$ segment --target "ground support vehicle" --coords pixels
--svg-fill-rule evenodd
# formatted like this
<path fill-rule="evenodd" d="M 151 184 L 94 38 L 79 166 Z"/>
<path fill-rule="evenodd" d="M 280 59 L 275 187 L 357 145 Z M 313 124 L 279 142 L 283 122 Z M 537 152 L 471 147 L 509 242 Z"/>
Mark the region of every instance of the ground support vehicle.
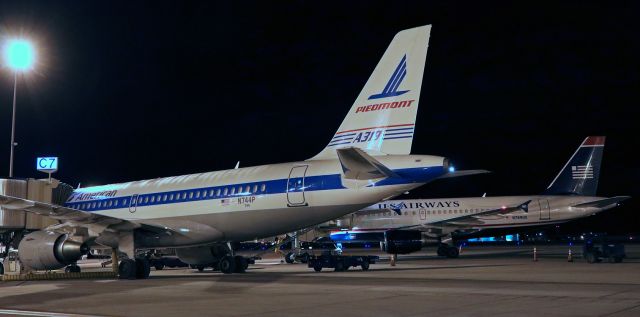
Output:
<path fill-rule="evenodd" d="M 379 260 L 378 256 L 363 255 L 361 256 L 349 256 L 329 251 L 324 251 L 320 256 L 312 255 L 309 256 L 307 264 L 309 268 L 313 268 L 316 272 L 320 272 L 324 268 L 332 268 L 338 272 L 347 270 L 351 267 L 361 267 L 364 272 L 369 269 L 370 264 L 375 264 Z"/>

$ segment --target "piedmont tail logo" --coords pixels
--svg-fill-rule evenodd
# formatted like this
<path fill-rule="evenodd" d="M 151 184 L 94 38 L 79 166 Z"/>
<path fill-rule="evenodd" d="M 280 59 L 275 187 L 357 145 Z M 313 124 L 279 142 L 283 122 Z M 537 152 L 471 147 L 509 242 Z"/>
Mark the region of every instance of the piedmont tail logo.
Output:
<path fill-rule="evenodd" d="M 374 99 L 378 99 L 396 96 L 398 96 L 406 93 L 410 90 L 398 91 L 399 87 L 405 77 L 407 73 L 406 66 L 406 54 L 405 54 L 396 68 L 394 72 L 385 87 L 381 93 L 369 96 L 368 100 Z"/>
<path fill-rule="evenodd" d="M 410 91 L 411 90 L 398 90 L 407 74 L 407 63 L 406 54 L 405 54 L 389 79 L 382 92 L 368 96 L 368 100 L 400 96 Z M 411 106 L 415 99 L 404 100 L 389 102 L 384 102 L 357 107 L 355 112 L 358 113 L 400 108 L 407 108 Z"/>

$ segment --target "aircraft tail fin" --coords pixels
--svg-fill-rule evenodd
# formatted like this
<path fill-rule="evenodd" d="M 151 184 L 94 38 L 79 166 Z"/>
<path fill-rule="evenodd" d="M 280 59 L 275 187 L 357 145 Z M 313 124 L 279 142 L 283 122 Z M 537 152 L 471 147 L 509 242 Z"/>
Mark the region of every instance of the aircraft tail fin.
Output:
<path fill-rule="evenodd" d="M 424 69 L 431 26 L 427 25 L 402 31 L 397 33 L 335 134 L 324 150 L 311 159 L 337 158 L 336 149 L 348 147 L 354 147 L 362 149 L 370 155 L 403 154 L 410 154 L 421 86 Z"/>
<path fill-rule="evenodd" d="M 595 196 L 596 194 L 605 141 L 605 136 L 588 136 L 582 143 L 560 172 L 545 191 L 545 194 L 558 194 Z"/>

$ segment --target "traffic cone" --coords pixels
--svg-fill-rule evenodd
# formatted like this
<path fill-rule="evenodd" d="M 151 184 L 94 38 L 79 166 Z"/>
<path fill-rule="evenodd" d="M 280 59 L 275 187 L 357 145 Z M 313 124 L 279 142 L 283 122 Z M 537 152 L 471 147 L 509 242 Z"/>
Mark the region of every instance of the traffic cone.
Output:
<path fill-rule="evenodd" d="M 573 262 L 572 252 L 570 248 L 568 251 L 568 262 Z"/>
<path fill-rule="evenodd" d="M 396 259 L 397 255 L 396 254 L 392 254 L 390 260 L 390 265 L 392 266 L 396 266 Z"/>
<path fill-rule="evenodd" d="M 538 261 L 537 256 L 537 249 L 538 248 L 534 247 L 533 252 L 533 261 L 536 262 Z"/>

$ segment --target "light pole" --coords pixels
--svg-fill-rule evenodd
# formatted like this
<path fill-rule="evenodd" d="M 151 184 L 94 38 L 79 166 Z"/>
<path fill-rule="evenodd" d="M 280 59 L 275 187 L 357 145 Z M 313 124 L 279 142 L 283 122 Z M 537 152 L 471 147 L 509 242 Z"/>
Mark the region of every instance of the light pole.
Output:
<path fill-rule="evenodd" d="M 28 40 L 22 39 L 10 39 L 4 45 L 4 57 L 5 63 L 14 73 L 13 107 L 12 114 L 12 127 L 11 134 L 10 157 L 9 178 L 13 177 L 13 168 L 14 150 L 16 145 L 15 140 L 15 129 L 16 107 L 17 83 L 18 73 L 30 70 L 33 66 L 35 61 L 35 50 L 32 44 Z"/>

